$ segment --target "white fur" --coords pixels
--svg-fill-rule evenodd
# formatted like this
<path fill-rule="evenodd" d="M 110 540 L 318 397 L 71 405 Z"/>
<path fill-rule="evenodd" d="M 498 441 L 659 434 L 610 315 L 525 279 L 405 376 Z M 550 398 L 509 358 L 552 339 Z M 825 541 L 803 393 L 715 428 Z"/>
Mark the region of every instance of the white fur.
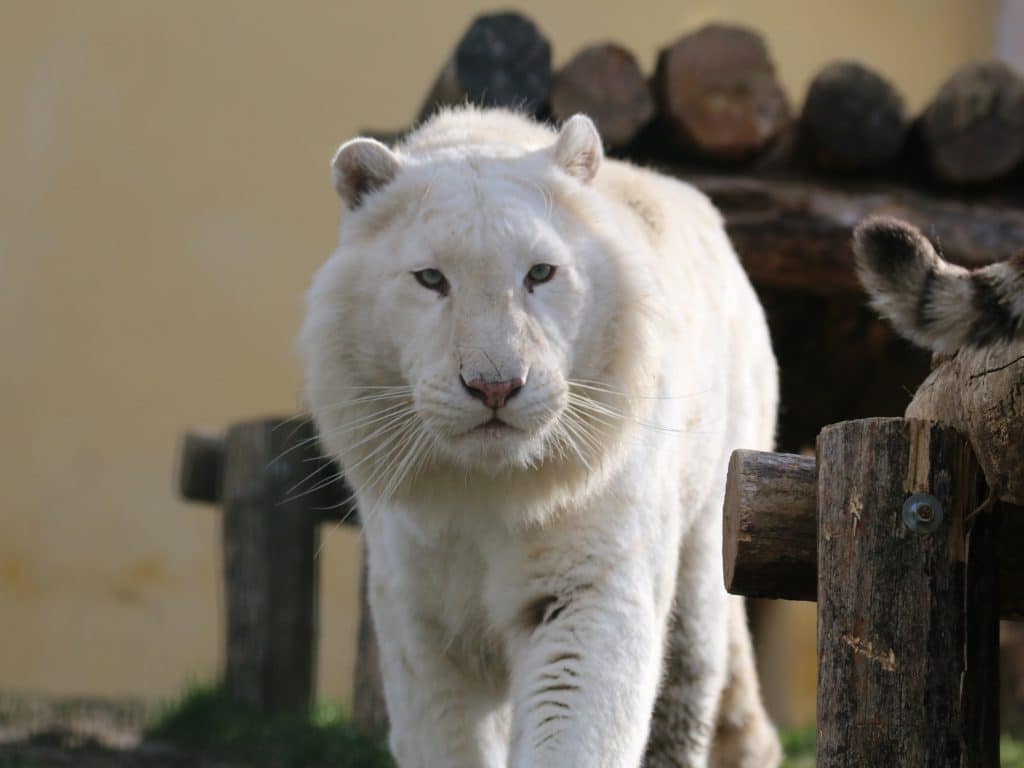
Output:
<path fill-rule="evenodd" d="M 666 681 L 665 689 L 688 714 L 671 759 L 677 765 L 704 766 L 717 717 L 756 724 L 761 743 L 716 759 L 716 765 L 769 765 L 778 751 L 756 696 L 742 610 L 731 624 L 721 574 L 720 508 L 728 455 L 735 447 L 771 448 L 776 404 L 776 371 L 763 314 L 711 204 L 692 187 L 602 156 L 596 132 L 587 118 L 573 118 L 561 135 L 509 112 L 461 110 L 439 114 L 389 154 L 396 170 L 388 182 L 350 196 L 339 247 L 315 279 L 300 343 L 305 362 L 308 402 L 328 451 L 339 459 L 357 495 L 368 546 L 372 608 L 380 643 L 393 751 L 401 767 L 484 766 L 637 767 L 642 759 L 667 651 L 674 653 L 691 683 Z M 493 414 L 458 381 L 463 378 L 525 379 L 525 386 L 497 414 L 513 428 L 480 428 Z M 717 712 L 728 679 L 745 674 L 741 710 Z M 443 271 L 451 287 L 447 297 L 425 288 L 410 273 L 429 268 Z M 538 262 L 557 266 L 555 278 L 528 291 L 524 276 Z M 392 165 L 366 145 L 375 169 Z M 674 604 L 680 609 L 671 640 L 665 641 Z"/>

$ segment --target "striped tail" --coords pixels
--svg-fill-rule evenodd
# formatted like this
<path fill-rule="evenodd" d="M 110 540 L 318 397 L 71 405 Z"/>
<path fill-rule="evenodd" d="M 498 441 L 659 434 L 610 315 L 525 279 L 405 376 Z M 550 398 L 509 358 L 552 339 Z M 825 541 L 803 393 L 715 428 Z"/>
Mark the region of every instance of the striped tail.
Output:
<path fill-rule="evenodd" d="M 905 337 L 935 352 L 950 353 L 964 346 L 980 347 L 1024 337 L 1024 254 L 971 271 L 943 260 L 928 240 L 913 226 L 896 218 L 874 217 L 863 221 L 855 230 L 853 244 L 860 281 L 870 295 L 872 304 Z"/>

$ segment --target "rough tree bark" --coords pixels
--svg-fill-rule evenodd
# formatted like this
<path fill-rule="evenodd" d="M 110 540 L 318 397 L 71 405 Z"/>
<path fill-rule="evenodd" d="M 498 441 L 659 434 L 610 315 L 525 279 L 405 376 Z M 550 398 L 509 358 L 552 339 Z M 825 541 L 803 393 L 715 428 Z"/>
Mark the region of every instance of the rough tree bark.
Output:
<path fill-rule="evenodd" d="M 969 444 L 951 428 L 920 421 L 897 419 L 869 419 L 828 426 L 819 436 L 818 615 L 819 678 L 817 764 L 821 766 L 929 766 L 933 768 L 997 767 L 998 761 L 998 621 L 995 601 L 998 521 L 994 513 L 967 521 L 977 504 L 978 472 Z"/>

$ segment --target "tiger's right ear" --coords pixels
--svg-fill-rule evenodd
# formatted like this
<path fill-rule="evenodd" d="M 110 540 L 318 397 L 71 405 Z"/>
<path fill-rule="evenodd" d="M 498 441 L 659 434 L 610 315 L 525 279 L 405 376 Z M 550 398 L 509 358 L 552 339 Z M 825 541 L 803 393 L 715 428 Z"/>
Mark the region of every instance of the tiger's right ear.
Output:
<path fill-rule="evenodd" d="M 335 154 L 332 164 L 335 188 L 348 209 L 355 210 L 361 204 L 365 197 L 391 181 L 398 172 L 400 165 L 397 156 L 384 144 L 374 139 L 364 138 L 356 138 L 343 144 Z"/>

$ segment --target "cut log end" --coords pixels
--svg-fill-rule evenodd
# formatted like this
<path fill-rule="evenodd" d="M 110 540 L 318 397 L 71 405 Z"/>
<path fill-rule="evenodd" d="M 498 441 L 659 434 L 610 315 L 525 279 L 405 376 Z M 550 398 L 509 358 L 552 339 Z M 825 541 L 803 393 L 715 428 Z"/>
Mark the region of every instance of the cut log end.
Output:
<path fill-rule="evenodd" d="M 419 113 L 419 121 L 425 120 L 441 107 L 469 103 L 484 106 L 515 108 L 531 114 L 536 113 L 547 98 L 552 78 L 550 44 L 530 19 L 513 11 L 483 15 L 474 20 L 459 42 L 454 52 L 441 71 Z"/>
<path fill-rule="evenodd" d="M 601 44 L 584 49 L 562 68 L 555 79 L 549 98 L 552 115 L 560 124 L 577 113 L 585 113 L 594 120 L 607 148 L 621 147 L 631 142 L 654 115 L 654 100 L 649 85 L 632 53 L 624 48 L 614 44 Z"/>
<path fill-rule="evenodd" d="M 223 434 L 202 430 L 194 430 L 187 433 L 182 440 L 179 453 L 178 482 L 180 496 L 190 501 L 206 503 L 219 503 L 221 495 L 221 479 L 224 444 Z"/>
<path fill-rule="evenodd" d="M 1024 158 L 1024 79 L 1003 63 L 991 61 L 967 64 L 956 72 L 941 88 L 922 116 L 922 132 L 927 154 L 934 174 L 941 181 L 957 184 L 969 184 L 996 180 L 1010 173 Z"/>
<path fill-rule="evenodd" d="M 789 123 L 790 109 L 785 93 L 776 79 L 774 66 L 763 39 L 754 31 L 740 27 L 709 25 L 680 39 L 660 53 L 655 79 L 657 96 L 660 113 L 674 139 L 680 144 L 707 158 L 729 161 L 745 159 L 765 149 Z"/>
<path fill-rule="evenodd" d="M 895 159 L 902 147 L 909 128 L 909 123 L 901 95 L 886 79 L 866 67 L 855 62 L 838 62 L 828 66 L 815 77 L 809 88 L 801 117 L 801 133 L 814 163 L 820 168 L 840 172 L 858 172 L 876 170 Z"/>

